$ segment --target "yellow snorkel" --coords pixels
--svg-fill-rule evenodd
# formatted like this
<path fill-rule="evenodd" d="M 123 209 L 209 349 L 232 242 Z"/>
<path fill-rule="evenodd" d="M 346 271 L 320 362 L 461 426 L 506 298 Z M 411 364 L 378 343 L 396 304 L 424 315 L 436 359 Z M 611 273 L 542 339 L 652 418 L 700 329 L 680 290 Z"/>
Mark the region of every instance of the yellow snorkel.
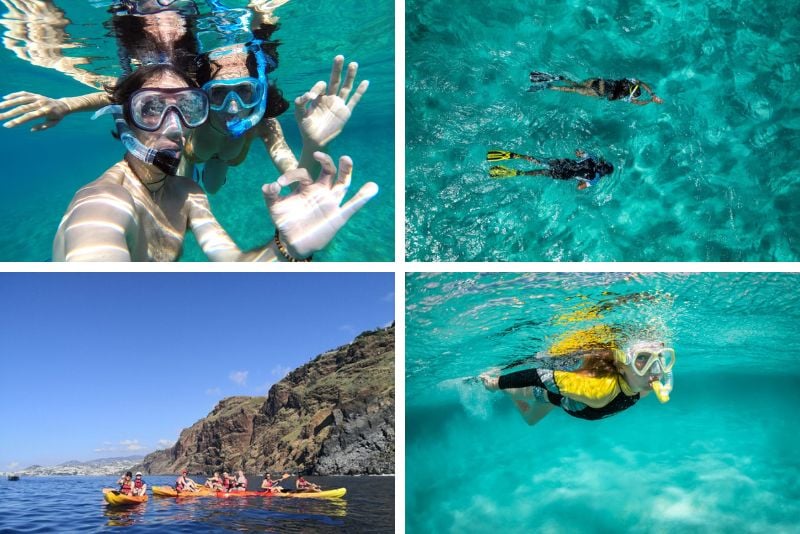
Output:
<path fill-rule="evenodd" d="M 652 381 L 651 386 L 659 402 L 664 403 L 668 402 L 670 398 L 669 396 L 673 387 L 673 383 L 672 372 L 667 372 L 662 376 L 661 380 Z"/>
<path fill-rule="evenodd" d="M 639 376 L 656 375 L 660 378 L 649 383 L 659 402 L 664 403 L 668 402 L 673 388 L 673 376 L 671 371 L 675 362 L 675 349 L 664 347 L 660 344 L 644 343 L 636 343 L 624 351 L 618 349 L 614 350 L 615 360 L 619 363 L 628 367 Z M 657 365 L 657 369 L 652 369 Z"/>

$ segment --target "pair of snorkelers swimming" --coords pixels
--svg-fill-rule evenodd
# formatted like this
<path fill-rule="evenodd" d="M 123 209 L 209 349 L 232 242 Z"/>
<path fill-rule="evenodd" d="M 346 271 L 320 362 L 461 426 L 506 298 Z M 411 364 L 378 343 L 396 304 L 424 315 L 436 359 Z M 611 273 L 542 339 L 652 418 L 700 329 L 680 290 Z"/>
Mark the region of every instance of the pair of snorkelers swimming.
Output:
<path fill-rule="evenodd" d="M 575 153 L 578 160 L 566 159 L 545 159 L 499 150 L 490 150 L 487 155 L 487 161 L 496 161 L 512 159 L 524 159 L 546 168 L 521 171 L 502 166 L 494 166 L 489 169 L 489 175 L 494 178 L 506 178 L 518 176 L 546 176 L 559 180 L 577 179 L 579 190 L 587 188 L 604 176 L 612 173 L 614 169 L 613 165 L 602 158 L 587 153 L 579 149 Z M 663 100 L 658 97 L 649 85 L 636 79 L 626 79 L 618 80 L 594 78 L 579 82 L 574 81 L 562 76 L 533 71 L 530 75 L 531 87 L 527 90 L 530 92 L 548 89 L 565 92 L 572 92 L 586 96 L 625 101 L 638 105 L 645 105 L 651 103 L 662 104 Z M 650 94 L 649 100 L 644 98 L 643 90 Z"/>

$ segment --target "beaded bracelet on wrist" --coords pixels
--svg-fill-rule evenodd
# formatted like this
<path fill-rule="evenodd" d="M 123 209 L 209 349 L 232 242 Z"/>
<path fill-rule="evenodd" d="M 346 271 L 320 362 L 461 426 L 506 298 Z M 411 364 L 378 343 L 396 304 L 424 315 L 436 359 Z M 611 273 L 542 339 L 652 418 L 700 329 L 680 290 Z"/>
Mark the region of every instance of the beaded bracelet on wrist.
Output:
<path fill-rule="evenodd" d="M 281 241 L 279 235 L 279 231 L 276 229 L 274 237 L 274 241 L 280 253 L 287 261 L 292 262 L 308 262 L 312 261 L 313 254 L 306 258 L 302 259 L 294 258 L 288 251 L 285 246 Z"/>

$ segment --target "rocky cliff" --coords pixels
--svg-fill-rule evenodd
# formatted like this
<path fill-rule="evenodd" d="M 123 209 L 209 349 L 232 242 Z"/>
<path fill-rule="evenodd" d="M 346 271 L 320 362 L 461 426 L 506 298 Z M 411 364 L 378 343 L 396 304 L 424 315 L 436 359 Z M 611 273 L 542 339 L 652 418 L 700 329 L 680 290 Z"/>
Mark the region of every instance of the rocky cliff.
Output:
<path fill-rule="evenodd" d="M 388 328 L 361 334 L 350 344 L 322 354 L 290 373 L 270 389 L 267 397 L 231 397 L 220 402 L 208 416 L 183 431 L 174 447 L 149 454 L 138 469 L 150 474 L 172 474 L 185 467 L 194 473 L 241 469 L 251 473 L 286 471 L 320 475 L 385 474 L 394 473 L 394 325 Z"/>

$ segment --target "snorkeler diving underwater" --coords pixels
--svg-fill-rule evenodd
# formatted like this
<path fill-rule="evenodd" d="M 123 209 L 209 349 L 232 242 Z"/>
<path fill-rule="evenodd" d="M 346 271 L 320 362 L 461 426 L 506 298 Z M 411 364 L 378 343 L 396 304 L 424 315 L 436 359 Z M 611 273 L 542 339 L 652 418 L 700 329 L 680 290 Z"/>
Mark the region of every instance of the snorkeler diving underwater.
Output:
<path fill-rule="evenodd" d="M 786 532 L 795 530 L 800 504 L 800 463 L 795 459 L 796 408 L 800 403 L 800 365 L 795 355 L 800 348 L 795 328 L 800 318 L 799 273 L 410 273 L 406 279 L 406 528 L 408 532 L 634 532 Z"/>
<path fill-rule="evenodd" d="M 794 200 L 800 192 L 796 169 L 800 88 L 800 18 L 787 16 L 778 3 L 682 2 L 668 6 L 656 1 L 581 4 L 535 1 L 489 9 L 478 1 L 408 0 L 406 7 L 406 260 L 411 261 L 797 261 L 800 257 L 800 221 Z"/>
<path fill-rule="evenodd" d="M 0 245 L 0 259 L 8 261 L 199 261 L 391 261 L 393 250 L 393 4 L 385 1 L 357 11 L 344 4 L 314 8 L 295 2 L 192 0 L 151 1 L 127 0 L 80 5 L 69 1 L 0 1 L 0 18 L 9 30 L 2 59 L 7 74 L 0 87 L 0 119 L 3 123 L 2 139 L 12 175 L 25 176 L 0 211 L 3 217 L 14 217 L 16 229 Z M 370 27 L 374 33 L 365 36 L 360 26 Z"/>

